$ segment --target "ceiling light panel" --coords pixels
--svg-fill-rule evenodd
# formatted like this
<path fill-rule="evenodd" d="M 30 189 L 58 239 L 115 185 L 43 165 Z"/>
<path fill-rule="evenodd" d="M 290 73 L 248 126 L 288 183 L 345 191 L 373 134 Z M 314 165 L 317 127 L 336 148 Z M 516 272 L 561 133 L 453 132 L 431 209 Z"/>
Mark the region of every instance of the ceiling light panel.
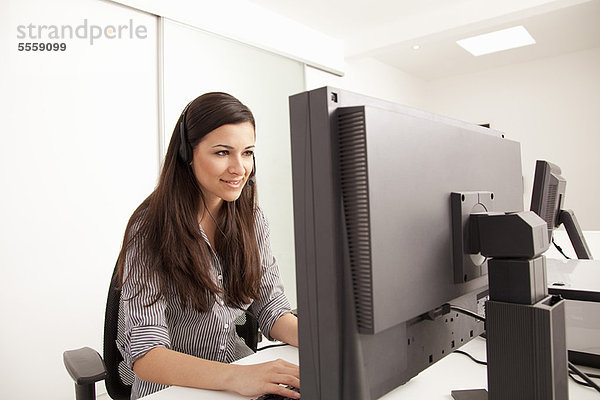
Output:
<path fill-rule="evenodd" d="M 464 39 L 455 42 L 473 55 L 478 56 L 520 47 L 535 44 L 535 40 L 523 26 L 519 26 L 511 28 L 505 29 Z"/>

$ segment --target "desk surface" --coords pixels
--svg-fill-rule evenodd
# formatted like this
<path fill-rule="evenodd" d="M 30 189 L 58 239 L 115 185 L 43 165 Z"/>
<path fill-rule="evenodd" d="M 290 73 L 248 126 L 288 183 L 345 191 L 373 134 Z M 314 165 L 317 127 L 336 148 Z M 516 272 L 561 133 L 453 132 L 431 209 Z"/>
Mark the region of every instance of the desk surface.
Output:
<path fill-rule="evenodd" d="M 560 294 L 566 299 L 600 303 L 600 260 L 557 259 L 547 258 L 547 273 L 549 290 L 551 294 Z"/>
<path fill-rule="evenodd" d="M 456 390 L 487 388 L 487 382 L 486 367 L 475 363 L 464 355 L 453 353 L 438 362 L 422 372 L 408 382 L 384 396 L 379 400 L 410 399 L 420 398 L 435 399 L 452 399 L 450 392 Z M 211 399 L 218 400 L 249 400 L 249 398 L 230 393 L 180 387 L 171 387 L 143 398 L 151 400 L 193 400 Z M 238 361 L 237 364 L 253 364 L 280 358 L 293 363 L 298 364 L 298 352 L 296 348 L 286 346 L 264 350 Z M 595 390 L 578 385 L 569 378 L 569 394 L 571 399 L 599 399 L 599 394 Z M 486 359 L 485 339 L 477 338 L 461 348 L 476 358 L 482 360 Z"/>

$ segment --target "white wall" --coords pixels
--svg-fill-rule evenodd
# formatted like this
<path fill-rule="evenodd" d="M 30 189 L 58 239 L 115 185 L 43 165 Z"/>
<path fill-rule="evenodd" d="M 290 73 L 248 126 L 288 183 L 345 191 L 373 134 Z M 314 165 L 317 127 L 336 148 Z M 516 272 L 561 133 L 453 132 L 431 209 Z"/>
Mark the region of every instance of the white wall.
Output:
<path fill-rule="evenodd" d="M 338 75 L 343 75 L 343 47 L 340 41 L 293 20 L 275 13 L 248 0 L 221 0 L 217 1 L 203 0 L 198 1 L 186 0 L 110 0 L 119 3 L 198 28 L 240 42 L 326 70 Z"/>
<path fill-rule="evenodd" d="M 450 78 L 429 83 L 426 88 L 427 110 L 474 123 L 491 123 L 491 127 L 505 132 L 507 137 L 521 142 L 524 180 L 525 208 L 529 208 L 531 190 L 536 159 L 544 159 L 559 165 L 567 182 L 565 206 L 574 210 L 583 230 L 600 230 L 600 214 L 597 207 L 598 202 L 600 175 L 600 159 L 598 151 L 600 147 L 600 125 L 597 120 L 600 107 L 600 48 L 594 49 L 478 73 Z"/>
<path fill-rule="evenodd" d="M 395 68 L 382 63 L 373 58 L 366 57 L 347 59 L 344 67 L 345 75 L 341 77 L 310 67 L 306 67 L 306 89 L 309 90 L 325 86 L 330 86 L 382 99 L 417 108 L 423 108 L 425 103 L 424 92 L 424 81 Z"/>
<path fill-rule="evenodd" d="M 101 351 L 104 312 L 108 283 L 120 246 L 125 225 L 132 211 L 154 187 L 158 167 L 156 53 L 156 18 L 112 3 L 94 0 L 40 0 L 4 1 L 0 13 L 0 88 L 1 131 L 0 158 L 0 270 L 0 305 L 3 324 L 0 334 L 0 397 L 7 399 L 74 399 L 73 384 L 63 365 L 62 351 L 86 345 Z M 31 38 L 17 39 L 17 25 L 83 25 L 85 19 L 98 26 L 135 24 L 146 26 L 146 39 L 102 39 L 90 46 L 89 39 L 65 39 L 68 48 L 63 52 L 17 52 L 18 42 L 40 42 Z M 43 42 L 64 42 L 53 38 Z"/>

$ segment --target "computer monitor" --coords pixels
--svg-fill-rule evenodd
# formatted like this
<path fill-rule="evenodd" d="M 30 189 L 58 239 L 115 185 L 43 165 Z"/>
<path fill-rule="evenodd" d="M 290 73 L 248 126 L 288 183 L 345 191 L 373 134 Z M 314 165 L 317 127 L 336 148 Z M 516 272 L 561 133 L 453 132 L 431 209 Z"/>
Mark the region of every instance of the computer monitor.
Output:
<path fill-rule="evenodd" d="M 487 201 L 474 201 L 471 211 L 523 212 L 523 186 L 519 143 L 505 138 L 500 132 L 342 90 L 327 87 L 290 96 L 290 108 L 299 338 L 300 374 L 303 398 L 335 400 L 376 399 L 398 386 L 483 332 L 483 323 L 464 315 L 448 311 L 448 303 L 481 313 L 487 294 L 486 259 L 464 256 L 464 264 L 455 261 L 452 202 L 457 193 L 484 193 Z"/>
<path fill-rule="evenodd" d="M 552 238 L 554 230 L 564 224 L 566 230 L 578 258 L 581 259 L 592 259 L 592 256 L 573 211 L 563 209 L 564 200 L 566 188 L 566 181 L 561 175 L 561 170 L 558 166 L 543 160 L 538 160 L 536 164 L 531 204 L 530 210 L 534 212 L 547 222 L 549 241 L 553 242 Z"/>

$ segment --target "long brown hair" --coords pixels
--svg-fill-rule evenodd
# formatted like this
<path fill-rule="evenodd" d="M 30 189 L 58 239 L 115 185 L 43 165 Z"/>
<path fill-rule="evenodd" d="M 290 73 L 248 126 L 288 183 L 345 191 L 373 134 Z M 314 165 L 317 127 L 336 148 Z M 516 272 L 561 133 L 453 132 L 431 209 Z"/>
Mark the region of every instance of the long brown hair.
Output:
<path fill-rule="evenodd" d="M 121 286 L 128 277 L 125 273 L 125 260 L 133 256 L 144 266 L 143 270 L 146 275 L 152 274 L 158 279 L 160 290 L 151 301 L 155 302 L 169 293 L 178 295 L 183 306 L 190 305 L 198 311 L 209 311 L 216 296 L 222 296 L 229 306 L 240 307 L 258 298 L 261 272 L 255 229 L 256 195 L 256 185 L 246 185 L 235 202 L 224 202 L 216 219 L 219 234 L 215 235 L 214 249 L 223 267 L 223 290 L 213 281 L 212 256 L 208 245 L 203 239 L 197 218 L 198 212 L 204 206 L 204 197 L 191 167 L 178 153 L 182 142 L 179 129 L 182 118 L 186 128 L 184 137 L 194 149 L 208 133 L 223 125 L 250 122 L 255 127 L 255 120 L 250 110 L 237 99 L 225 93 L 206 93 L 191 102 L 176 124 L 168 148 L 157 187 L 134 212 L 128 223 L 118 261 L 118 276 Z"/>

